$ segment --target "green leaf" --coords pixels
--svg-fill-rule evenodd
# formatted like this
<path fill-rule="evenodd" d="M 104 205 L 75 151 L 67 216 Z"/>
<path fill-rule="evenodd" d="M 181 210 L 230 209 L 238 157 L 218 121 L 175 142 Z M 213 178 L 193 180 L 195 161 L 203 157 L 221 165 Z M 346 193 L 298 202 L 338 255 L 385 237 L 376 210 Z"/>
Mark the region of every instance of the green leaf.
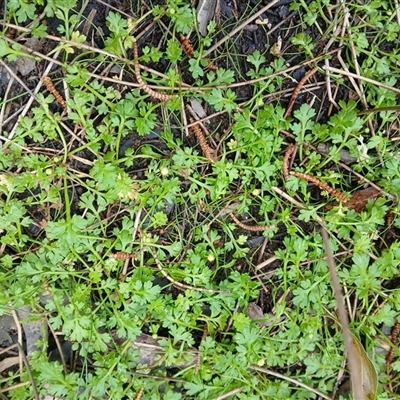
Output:
<path fill-rule="evenodd" d="M 216 111 L 227 110 L 225 111 L 230 112 L 236 109 L 236 102 L 235 104 L 236 94 L 229 88 L 225 93 L 225 97 L 221 89 L 213 88 L 211 91 L 205 94 L 205 99 L 209 104 L 213 105 Z"/>
<path fill-rule="evenodd" d="M 266 58 L 265 56 L 261 54 L 259 50 L 256 50 L 251 54 L 247 56 L 246 60 L 250 63 L 255 66 L 256 73 L 259 69 L 262 64 L 266 62 Z"/>
<path fill-rule="evenodd" d="M 14 11 L 16 16 L 19 23 L 23 23 L 27 21 L 27 19 L 34 20 L 35 18 L 35 13 L 36 9 L 34 4 L 32 4 L 26 0 L 8 0 L 6 4 L 9 9 Z"/>
<path fill-rule="evenodd" d="M 180 44 L 175 40 L 171 39 L 169 39 L 167 44 L 166 55 L 169 60 L 173 63 L 177 63 L 176 62 L 181 60 L 182 56 L 182 48 Z"/>

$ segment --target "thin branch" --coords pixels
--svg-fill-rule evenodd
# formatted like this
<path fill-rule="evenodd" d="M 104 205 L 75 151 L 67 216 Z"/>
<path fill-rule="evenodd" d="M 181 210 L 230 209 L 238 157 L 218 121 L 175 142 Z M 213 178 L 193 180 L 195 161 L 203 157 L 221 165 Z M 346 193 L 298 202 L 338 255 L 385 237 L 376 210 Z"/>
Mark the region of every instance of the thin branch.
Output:
<path fill-rule="evenodd" d="M 245 387 L 241 387 L 234 389 L 229 392 L 226 393 L 214 399 L 215 400 L 223 400 L 228 398 L 236 394 L 241 392 L 244 388 Z"/>
<path fill-rule="evenodd" d="M 33 376 L 32 371 L 29 364 L 28 360 L 25 354 L 22 346 L 18 343 L 17 344 L 19 352 L 22 356 L 30 382 L 32 386 L 32 389 L 34 397 L 35 400 L 40 400 L 39 394 L 36 386 L 34 377 Z"/>
<path fill-rule="evenodd" d="M 17 331 L 17 335 L 19 352 L 19 363 L 20 373 L 22 374 L 23 357 L 21 351 L 23 344 L 23 337 L 21 325 L 17 312 L 13 309 L 11 312 Z"/>

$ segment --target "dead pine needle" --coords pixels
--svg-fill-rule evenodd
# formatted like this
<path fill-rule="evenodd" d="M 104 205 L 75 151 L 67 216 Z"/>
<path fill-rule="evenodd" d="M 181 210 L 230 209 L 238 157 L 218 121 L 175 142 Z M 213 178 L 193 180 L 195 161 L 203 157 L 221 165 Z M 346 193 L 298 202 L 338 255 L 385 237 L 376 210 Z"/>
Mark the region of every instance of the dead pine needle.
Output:
<path fill-rule="evenodd" d="M 245 230 L 247 230 L 255 232 L 261 232 L 268 229 L 275 227 L 275 225 L 263 225 L 265 226 L 257 225 L 250 225 L 244 224 L 237 219 L 233 214 L 230 214 L 231 217 L 234 222 L 240 227 Z"/>
<path fill-rule="evenodd" d="M 216 162 L 217 160 L 213 150 L 210 148 L 207 142 L 204 134 L 199 125 L 194 123 L 196 122 L 193 118 L 189 118 L 192 125 L 193 124 L 190 128 L 195 135 L 201 148 L 203 152 L 205 157 L 210 161 L 212 162 Z"/>
<path fill-rule="evenodd" d="M 48 76 L 43 76 L 42 79 L 42 81 L 48 90 L 55 98 L 58 103 L 65 109 L 67 108 L 66 102 L 59 92 L 54 86 L 50 77 Z"/>
<path fill-rule="evenodd" d="M 138 58 L 138 52 L 137 43 L 135 42 L 134 41 L 133 46 L 134 63 L 135 75 L 136 79 L 139 85 L 139 88 L 153 98 L 161 101 L 165 101 L 170 100 L 176 97 L 175 95 L 170 95 L 165 93 L 161 93 L 154 90 L 147 86 L 147 85 L 143 80 L 141 76 L 139 63 Z"/>
<path fill-rule="evenodd" d="M 343 193 L 338 190 L 331 187 L 326 183 L 313 176 L 301 172 L 295 171 L 290 171 L 289 174 L 306 180 L 311 183 L 312 183 L 321 189 L 324 190 L 334 197 L 343 202 L 347 202 L 348 200 L 347 196 Z"/>
<path fill-rule="evenodd" d="M 344 304 L 343 298 L 338 276 L 336 271 L 336 267 L 329 240 L 328 234 L 324 226 L 321 226 L 321 231 L 331 278 L 332 286 L 336 300 L 339 319 L 341 326 L 346 351 L 349 370 L 352 383 L 353 393 L 353 398 L 359 400 L 367 398 L 363 396 L 363 386 L 360 371 L 360 365 L 358 365 L 357 359 L 351 332 L 349 326 L 348 314 Z"/>
<path fill-rule="evenodd" d="M 288 106 L 283 118 L 286 118 L 290 116 L 296 99 L 299 94 L 300 91 L 308 79 L 317 72 L 318 68 L 319 67 L 315 67 L 307 73 L 298 83 L 289 101 Z"/>

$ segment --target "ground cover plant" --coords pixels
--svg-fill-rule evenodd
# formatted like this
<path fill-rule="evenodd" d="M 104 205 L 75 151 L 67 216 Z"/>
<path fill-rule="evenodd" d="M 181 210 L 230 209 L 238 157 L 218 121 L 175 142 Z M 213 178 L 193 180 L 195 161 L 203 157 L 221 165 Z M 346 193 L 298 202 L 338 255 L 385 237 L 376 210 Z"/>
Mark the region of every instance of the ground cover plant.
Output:
<path fill-rule="evenodd" d="M 6 1 L 2 14 L 0 45 L 1 144 L 0 151 L 0 333 L 0 395 L 8 399 L 56 398 L 69 399 L 352 399 L 342 328 L 327 261 L 327 250 L 332 250 L 346 308 L 365 399 L 399 399 L 400 262 L 398 197 L 400 193 L 398 94 L 398 45 L 400 13 L 396 2 L 273 1 L 266 5 L 259 1 L 217 1 L 209 19 L 197 21 L 204 6 L 179 0 L 151 1 Z M 329 247 L 323 245 L 322 229 L 329 233 Z"/>

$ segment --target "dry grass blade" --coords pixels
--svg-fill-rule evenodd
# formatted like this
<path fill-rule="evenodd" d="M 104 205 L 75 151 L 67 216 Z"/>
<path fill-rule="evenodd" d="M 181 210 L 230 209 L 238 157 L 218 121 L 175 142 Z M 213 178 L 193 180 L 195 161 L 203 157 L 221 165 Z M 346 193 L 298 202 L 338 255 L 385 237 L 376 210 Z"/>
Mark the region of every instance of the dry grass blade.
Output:
<path fill-rule="evenodd" d="M 296 171 L 290 171 L 289 175 L 293 175 L 299 178 L 305 179 L 311 183 L 315 184 L 317 186 L 321 189 L 326 191 L 330 194 L 338 199 L 343 202 L 347 202 L 348 200 L 347 196 L 343 193 L 338 190 L 331 187 L 326 183 L 313 176 L 303 173 Z"/>
<path fill-rule="evenodd" d="M 266 225 L 262 226 L 252 225 L 248 225 L 244 224 L 237 219 L 233 214 L 230 214 L 230 215 L 232 219 L 237 225 L 243 229 L 255 232 L 260 232 L 264 231 L 268 229 L 271 229 L 275 227 L 275 225 Z"/>
<path fill-rule="evenodd" d="M 19 362 L 19 357 L 17 356 L 15 357 L 10 357 L 3 359 L 5 360 L 0 361 L 0 373 L 2 373 L 15 365 L 17 365 Z"/>
<path fill-rule="evenodd" d="M 332 285 L 337 305 L 340 324 L 341 324 L 345 347 L 347 354 L 348 363 L 350 372 L 353 390 L 353 398 L 357 400 L 367 400 L 363 396 L 362 385 L 359 367 L 357 363 L 357 358 L 354 347 L 353 338 L 349 328 L 348 316 L 345 307 L 336 270 L 335 262 L 333 256 L 329 242 L 328 233 L 322 225 L 322 235 L 330 273 Z"/>
<path fill-rule="evenodd" d="M 346 71 L 331 67 L 327 66 L 324 67 L 325 70 L 345 76 L 361 80 L 372 84 L 376 86 L 381 87 L 394 92 L 400 94 L 400 89 L 396 87 L 390 86 L 375 80 L 362 76 Z"/>
<path fill-rule="evenodd" d="M 17 348 L 18 346 L 19 353 L 22 357 L 23 361 L 24 362 L 31 386 L 34 396 L 34 400 L 38 400 L 40 399 L 39 395 L 32 372 L 28 360 L 22 347 L 18 342 L 17 344 Z"/>
<path fill-rule="evenodd" d="M 378 377 L 374 366 L 364 348 L 358 339 L 352 334 L 351 334 L 353 346 L 358 368 L 358 372 L 361 380 L 362 388 L 362 397 L 360 397 L 360 400 L 372 400 L 376 398 L 376 395 L 378 383 Z M 359 399 L 359 397 L 356 397 L 356 392 L 355 387 L 356 382 L 352 379 L 352 383 L 353 395 L 355 399 Z"/>
<path fill-rule="evenodd" d="M 133 46 L 134 61 L 135 75 L 136 79 L 139 85 L 139 88 L 152 97 L 156 99 L 161 101 L 165 101 L 170 100 L 177 97 L 174 95 L 170 95 L 165 93 L 161 93 L 154 90 L 147 86 L 147 85 L 143 80 L 141 76 L 139 63 L 138 58 L 138 52 L 137 43 L 135 42 L 134 41 Z"/>
<path fill-rule="evenodd" d="M 209 48 L 204 57 L 210 54 L 222 44 L 237 33 L 243 29 L 253 21 L 256 19 L 273 6 L 281 0 L 273 0 L 250 17 L 234 29 L 228 34 L 220 40 L 213 46 Z"/>
<path fill-rule="evenodd" d="M 54 86 L 50 77 L 48 76 L 44 76 L 43 75 L 42 80 L 48 90 L 55 98 L 58 103 L 59 103 L 65 110 L 67 106 L 65 101 L 64 99 L 59 92 Z"/>
<path fill-rule="evenodd" d="M 205 156 L 208 160 L 212 162 L 216 162 L 217 160 L 213 150 L 209 147 L 203 132 L 202 131 L 198 124 L 193 124 L 196 122 L 193 118 L 190 118 L 190 123 L 195 125 L 190 126 L 193 133 L 194 133 L 203 152 Z"/>
<path fill-rule="evenodd" d="M 293 384 L 306 389 L 316 394 L 320 397 L 326 400 L 332 400 L 330 397 L 319 391 L 299 381 L 274 371 L 256 366 L 251 365 L 249 368 L 251 370 L 256 371 L 282 379 L 292 383 Z"/>
<path fill-rule="evenodd" d="M 289 101 L 287 109 L 284 115 L 284 119 L 291 115 L 291 112 L 293 108 L 295 100 L 299 94 L 299 93 L 307 80 L 318 71 L 318 67 L 315 67 L 307 73 L 298 83 Z"/>

